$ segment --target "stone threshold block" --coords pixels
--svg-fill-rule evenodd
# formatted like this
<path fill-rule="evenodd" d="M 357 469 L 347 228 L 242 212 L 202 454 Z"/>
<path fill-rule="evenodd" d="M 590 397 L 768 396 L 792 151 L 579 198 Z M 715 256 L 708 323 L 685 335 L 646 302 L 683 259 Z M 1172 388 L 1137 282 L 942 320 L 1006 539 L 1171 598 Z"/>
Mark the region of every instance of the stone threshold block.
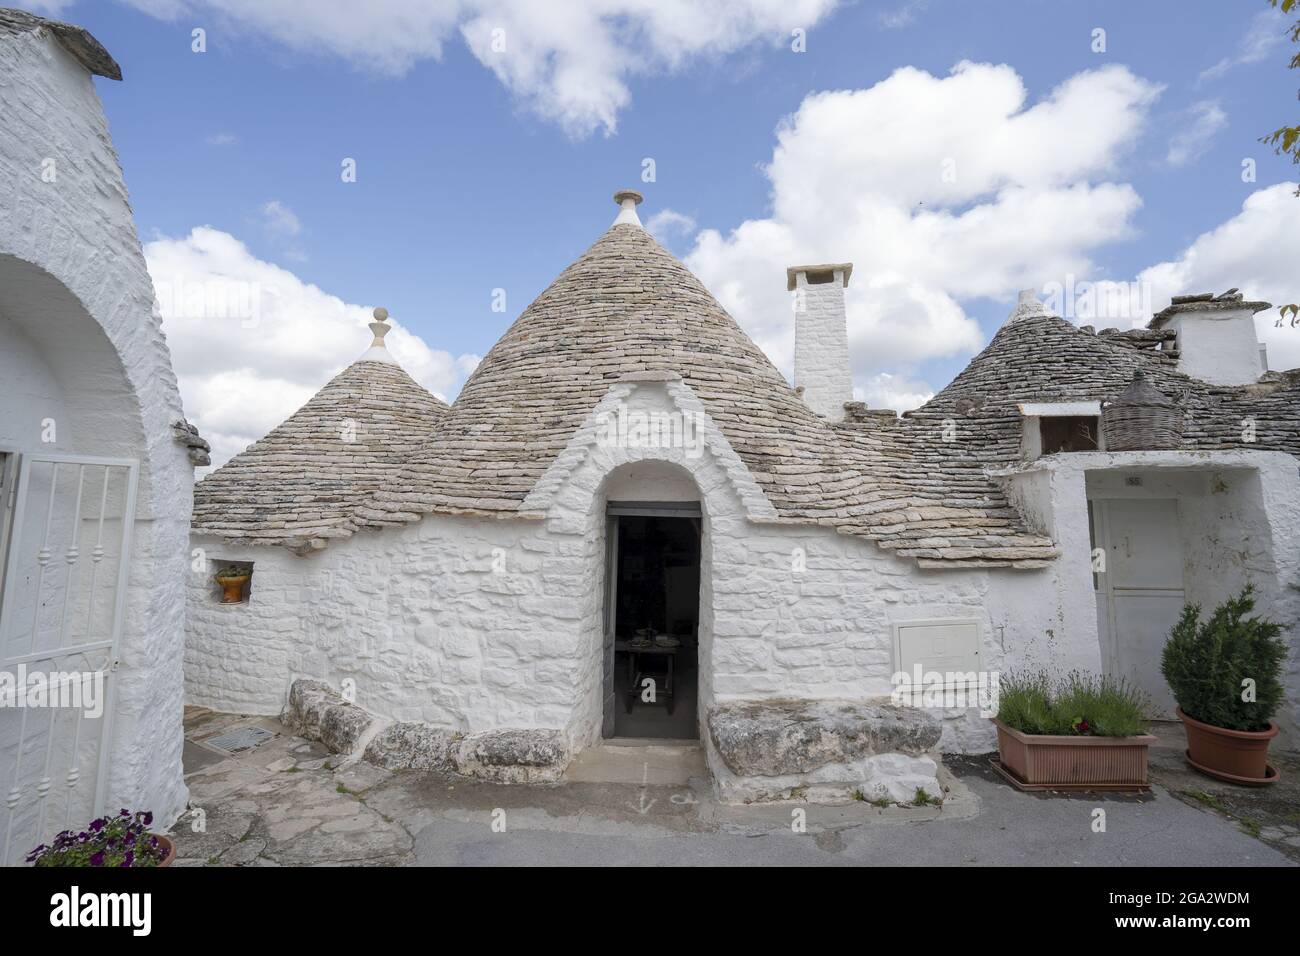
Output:
<path fill-rule="evenodd" d="M 936 749 L 941 733 L 941 720 L 923 710 L 882 701 L 815 701 L 767 700 L 722 702 L 709 709 L 707 755 L 721 801 L 731 803 L 801 800 L 813 803 L 841 803 L 857 800 L 915 804 L 918 790 L 934 801 L 942 800 Z"/>
<path fill-rule="evenodd" d="M 318 680 L 301 679 L 294 681 L 281 720 L 288 728 L 310 739 L 318 739 L 333 752 L 358 757 L 384 769 L 450 772 L 473 778 L 504 783 L 551 783 L 559 780 L 571 758 L 567 737 L 562 731 L 550 729 L 503 729 L 468 735 L 418 722 L 387 722 L 343 698 L 327 684 Z"/>

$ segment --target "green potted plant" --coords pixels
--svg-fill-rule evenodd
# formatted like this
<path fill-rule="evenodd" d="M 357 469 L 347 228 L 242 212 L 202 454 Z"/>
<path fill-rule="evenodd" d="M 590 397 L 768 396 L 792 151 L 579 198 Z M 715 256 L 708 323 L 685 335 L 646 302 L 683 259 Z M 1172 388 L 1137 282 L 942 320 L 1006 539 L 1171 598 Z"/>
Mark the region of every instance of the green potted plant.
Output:
<path fill-rule="evenodd" d="M 175 846 L 168 837 L 148 832 L 153 819 L 152 813 L 148 811 L 133 813 L 123 808 L 118 815 L 94 820 L 79 834 L 68 829 L 57 835 L 51 845 L 42 844 L 31 851 L 26 859 L 29 864 L 40 867 L 168 867 L 175 857 Z"/>
<path fill-rule="evenodd" d="M 1146 697 L 1138 690 L 1121 680 L 1074 671 L 1057 680 L 1045 672 L 1005 675 L 998 684 L 998 712 L 993 721 L 997 729 L 1001 772 L 1019 789 L 1089 790 L 1093 789 L 1140 790 L 1147 786 L 1147 750 L 1156 737 L 1146 733 Z"/>
<path fill-rule="evenodd" d="M 1201 622 L 1199 605 L 1187 605 L 1179 622 L 1172 630 L 1162 653 L 1162 672 L 1178 704 L 1177 713 L 1187 730 L 1187 761 L 1197 770 L 1219 779 L 1253 786 L 1275 782 L 1279 773 L 1267 763 L 1268 745 L 1279 729 L 1270 721 L 1283 699 L 1281 672 L 1287 649 L 1278 623 L 1259 617 L 1249 617 L 1255 605 L 1253 586 L 1247 586 L 1240 594 L 1219 606 L 1207 620 Z"/>
<path fill-rule="evenodd" d="M 222 604 L 236 604 L 242 602 L 245 587 L 251 578 L 251 572 L 246 568 L 235 565 L 228 565 L 221 568 L 215 573 L 215 580 L 223 589 Z"/>

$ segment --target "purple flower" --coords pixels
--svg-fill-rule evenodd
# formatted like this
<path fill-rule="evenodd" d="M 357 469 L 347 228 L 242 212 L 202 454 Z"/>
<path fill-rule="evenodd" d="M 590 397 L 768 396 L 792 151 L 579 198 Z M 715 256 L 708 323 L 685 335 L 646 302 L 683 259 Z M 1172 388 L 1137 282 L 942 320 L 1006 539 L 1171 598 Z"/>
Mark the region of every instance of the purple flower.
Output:
<path fill-rule="evenodd" d="M 122 867 L 132 867 L 134 864 L 134 854 L 132 851 L 128 850 L 125 855 L 123 861 L 119 866 Z"/>
<path fill-rule="evenodd" d="M 93 821 L 89 824 L 90 831 L 97 832 L 103 829 L 106 824 L 106 819 L 101 818 Z"/>
<path fill-rule="evenodd" d="M 153 821 L 153 815 L 151 811 L 146 811 L 143 815 L 142 824 L 147 827 L 151 825 Z"/>
<path fill-rule="evenodd" d="M 91 856 L 89 862 L 90 866 L 95 867 L 102 867 L 104 863 L 104 851 L 99 851 Z"/>

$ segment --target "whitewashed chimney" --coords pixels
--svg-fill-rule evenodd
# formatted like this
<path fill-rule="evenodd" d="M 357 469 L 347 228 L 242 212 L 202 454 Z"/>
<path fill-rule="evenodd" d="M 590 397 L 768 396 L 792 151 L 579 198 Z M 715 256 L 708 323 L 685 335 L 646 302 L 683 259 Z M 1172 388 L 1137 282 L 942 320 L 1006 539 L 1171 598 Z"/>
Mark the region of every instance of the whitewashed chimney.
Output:
<path fill-rule="evenodd" d="M 1178 369 L 1190 376 L 1214 385 L 1239 385 L 1255 383 L 1267 368 L 1267 355 L 1257 336 L 1254 314 L 1272 307 L 1268 302 L 1246 300 L 1236 288 L 1217 296 L 1207 293 L 1172 297 L 1170 306 L 1155 315 L 1147 327 L 1153 329 L 1168 329 L 1178 333 L 1174 345 L 1179 354 Z"/>
<path fill-rule="evenodd" d="M 832 264 L 791 266 L 787 270 L 787 289 L 794 293 L 795 326 L 794 383 L 808 406 L 819 416 L 835 423 L 845 418 L 844 404 L 853 400 L 844 292 L 853 268 L 851 263 Z"/>

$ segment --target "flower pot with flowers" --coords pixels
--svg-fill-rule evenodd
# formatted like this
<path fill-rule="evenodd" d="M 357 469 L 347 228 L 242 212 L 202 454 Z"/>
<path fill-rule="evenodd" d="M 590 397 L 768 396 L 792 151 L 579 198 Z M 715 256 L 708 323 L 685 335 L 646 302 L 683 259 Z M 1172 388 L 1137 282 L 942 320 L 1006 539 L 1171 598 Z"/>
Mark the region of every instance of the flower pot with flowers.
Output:
<path fill-rule="evenodd" d="M 1269 742 L 1279 731 L 1271 719 L 1283 701 L 1281 674 L 1287 651 L 1280 624 L 1251 614 L 1254 608 L 1254 589 L 1248 585 L 1240 594 L 1221 605 L 1202 623 L 1199 606 L 1187 605 L 1178 624 L 1171 631 L 1162 655 L 1162 672 L 1178 704 L 1177 714 L 1187 730 L 1187 762 L 1195 769 L 1218 779 L 1245 785 L 1267 785 L 1278 779 L 1279 772 L 1267 763 Z"/>
<path fill-rule="evenodd" d="M 28 863 L 40 867 L 165 867 L 171 864 L 175 856 L 175 848 L 169 837 L 148 832 L 154 816 L 146 811 L 133 813 L 123 808 L 117 816 L 107 816 L 92 821 L 85 830 L 78 833 L 68 830 L 58 834 L 50 845 L 42 844 L 31 851 L 26 858 Z"/>
<path fill-rule="evenodd" d="M 214 577 L 223 590 L 222 604 L 237 604 L 243 601 L 245 587 L 251 579 L 251 571 L 246 567 L 241 567 L 237 565 L 229 565 L 219 569 Z"/>
<path fill-rule="evenodd" d="M 1102 677 L 1075 671 L 1058 680 L 1043 672 L 1007 675 L 999 680 L 998 712 L 994 722 L 997 729 L 1000 761 L 997 769 L 1020 789 L 1101 790 L 1145 790 L 1147 785 L 1147 749 L 1156 738 L 1146 733 L 1146 700 L 1143 694 L 1121 679 Z"/>

